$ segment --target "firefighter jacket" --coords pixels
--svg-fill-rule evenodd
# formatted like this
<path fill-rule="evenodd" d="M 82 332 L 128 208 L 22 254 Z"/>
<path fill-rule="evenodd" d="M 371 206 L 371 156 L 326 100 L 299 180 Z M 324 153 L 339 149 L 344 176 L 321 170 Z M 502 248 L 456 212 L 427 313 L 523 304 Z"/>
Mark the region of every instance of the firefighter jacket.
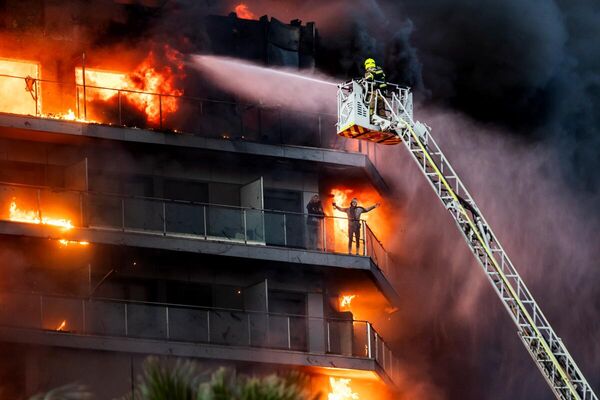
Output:
<path fill-rule="evenodd" d="M 373 68 L 368 68 L 365 72 L 364 79 L 370 82 L 378 81 L 377 85 L 375 86 L 379 89 L 383 89 L 387 86 L 385 82 L 385 74 L 383 70 L 379 67 L 377 66 Z"/>

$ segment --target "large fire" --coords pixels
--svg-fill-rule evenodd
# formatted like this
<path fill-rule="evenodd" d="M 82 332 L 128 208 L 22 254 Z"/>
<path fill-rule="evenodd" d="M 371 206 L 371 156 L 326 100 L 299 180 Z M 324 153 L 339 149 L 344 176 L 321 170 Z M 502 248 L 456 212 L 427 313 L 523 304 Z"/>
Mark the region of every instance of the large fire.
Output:
<path fill-rule="evenodd" d="M 368 207 L 381 202 L 381 198 L 377 192 L 371 188 L 359 189 L 361 190 L 343 187 L 337 187 L 330 190 L 330 194 L 333 203 L 336 203 L 340 207 L 349 207 L 352 199 L 356 197 L 360 206 Z M 384 241 L 392 224 L 386 216 L 386 208 L 384 203 L 381 207 L 361 215 L 361 219 L 365 221 L 378 239 Z M 341 252 L 347 251 L 348 231 L 348 219 L 347 214 L 334 208 L 329 204 L 331 214 L 334 218 L 333 223 L 335 246 L 336 251 Z M 361 230 L 361 239 L 365 233 Z M 363 244 L 361 242 L 361 249 Z"/>
<path fill-rule="evenodd" d="M 258 19 L 256 15 L 250 10 L 249 9 L 247 5 L 243 3 L 239 3 L 241 4 L 236 5 L 234 9 L 235 12 L 239 18 L 245 19 L 249 19 L 254 20 Z"/>
<path fill-rule="evenodd" d="M 178 100 L 175 96 L 183 96 L 183 90 L 175 88 L 175 82 L 176 74 L 182 75 L 183 67 L 180 54 L 171 48 L 166 47 L 165 52 L 168 60 L 177 66 L 175 71 L 169 66 L 160 69 L 156 66 L 156 58 L 154 52 L 150 52 L 144 61 L 131 73 L 117 72 L 85 68 L 86 98 L 88 94 L 93 100 L 106 101 L 112 101 L 121 96 L 145 114 L 148 122 L 158 125 L 168 115 L 178 110 Z M 76 83 L 83 86 L 83 68 L 79 67 L 75 71 Z"/>
<path fill-rule="evenodd" d="M 18 208 L 16 198 L 13 198 L 9 206 L 9 219 L 10 221 L 34 224 L 50 225 L 62 228 L 65 230 L 73 229 L 73 225 L 69 219 L 61 218 L 57 218 L 42 216 L 40 211 L 32 210 L 23 210 Z"/>
<path fill-rule="evenodd" d="M 19 60 L 12 60 L 0 59 L 0 94 L 0 112 L 35 115 L 41 106 L 41 99 L 39 87 L 37 81 L 39 77 L 39 64 L 35 62 Z"/>
<path fill-rule="evenodd" d="M 330 393 L 328 395 L 328 400 L 355 400 L 360 399 L 359 395 L 353 392 L 350 386 L 351 379 L 343 378 L 338 378 L 330 377 L 329 381 L 331 389 Z"/>

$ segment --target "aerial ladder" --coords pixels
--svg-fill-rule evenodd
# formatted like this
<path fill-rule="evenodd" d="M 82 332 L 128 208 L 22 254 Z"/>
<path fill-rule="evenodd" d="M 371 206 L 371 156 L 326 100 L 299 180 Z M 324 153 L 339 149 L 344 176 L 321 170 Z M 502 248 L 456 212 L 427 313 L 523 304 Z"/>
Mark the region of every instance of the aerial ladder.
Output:
<path fill-rule="evenodd" d="M 387 83 L 385 89 L 380 89 L 382 82 L 361 80 L 354 80 L 338 85 L 337 106 L 338 115 L 337 132 L 340 136 L 389 145 L 403 143 L 440 200 L 451 215 L 474 256 L 478 261 L 516 326 L 519 337 L 538 367 L 557 399 L 566 400 L 599 400 L 564 344 L 552 328 L 471 196 L 430 133 L 431 129 L 426 124 L 413 120 L 413 103 L 411 89 Z"/>

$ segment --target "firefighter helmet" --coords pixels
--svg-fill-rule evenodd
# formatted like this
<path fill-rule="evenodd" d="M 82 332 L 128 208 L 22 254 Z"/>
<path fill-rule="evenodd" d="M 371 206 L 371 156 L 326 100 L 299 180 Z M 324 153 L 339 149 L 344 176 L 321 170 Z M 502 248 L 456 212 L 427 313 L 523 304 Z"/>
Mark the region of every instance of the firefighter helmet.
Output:
<path fill-rule="evenodd" d="M 367 58 L 366 60 L 365 58 L 364 65 L 365 69 L 374 68 L 376 67 L 376 64 L 374 59 L 372 58 Z"/>

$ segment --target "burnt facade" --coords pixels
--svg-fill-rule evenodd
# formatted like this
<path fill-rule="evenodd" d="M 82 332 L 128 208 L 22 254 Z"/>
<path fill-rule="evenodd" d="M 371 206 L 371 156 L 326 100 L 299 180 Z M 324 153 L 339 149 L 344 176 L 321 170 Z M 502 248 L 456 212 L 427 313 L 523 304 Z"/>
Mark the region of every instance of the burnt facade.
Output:
<path fill-rule="evenodd" d="M 377 153 L 374 147 L 361 147 L 335 135 L 331 115 L 309 114 L 211 99 L 191 99 L 181 95 L 168 95 L 185 114 L 160 115 L 159 124 L 126 123 L 124 89 L 111 99 L 119 110 L 87 121 L 80 110 L 92 113 L 100 100 L 91 98 L 93 90 L 75 81 L 51 102 L 62 114 L 43 112 L 45 101 L 55 96 L 46 71 L 75 69 L 39 61 L 40 74 L 22 101 L 34 103 L 33 113 L 0 108 L 0 230 L 3 265 L 0 299 L 0 355 L 11 363 L 0 362 L 0 374 L 7 398 L 21 398 L 71 382 L 85 383 L 98 398 L 115 398 L 129 393 L 147 355 L 196 359 L 209 369 L 224 365 L 250 375 L 298 368 L 315 377 L 315 390 L 323 389 L 318 377 L 349 375 L 363 384 L 363 391 L 381 385 L 392 391 L 400 375 L 400 364 L 378 332 L 377 321 L 400 300 L 390 282 L 396 265 L 368 224 L 363 224 L 360 255 L 347 255 L 345 233 L 339 229 L 340 221 L 330 215 L 319 222 L 317 239 L 310 241 L 305 205 L 317 193 L 329 204 L 331 191 L 342 171 L 347 181 L 385 197 L 387 188 L 377 169 Z M 231 16 L 206 18 L 215 54 L 239 55 L 237 49 L 248 49 L 242 56 L 271 65 L 307 67 L 314 65 L 315 26 L 269 20 L 247 21 Z M 370 300 L 371 306 L 358 311 L 340 306 L 340 296 L 349 293 Z M 28 77 L 2 73 L 0 84 L 14 81 L 24 85 Z M 65 119 L 66 104 L 75 99 L 79 116 Z M 167 96 L 145 93 L 158 99 L 159 107 L 164 107 Z M 12 51 L 0 52 L 0 59 L 12 59 Z M 26 58 L 35 61 L 35 51 Z"/>

